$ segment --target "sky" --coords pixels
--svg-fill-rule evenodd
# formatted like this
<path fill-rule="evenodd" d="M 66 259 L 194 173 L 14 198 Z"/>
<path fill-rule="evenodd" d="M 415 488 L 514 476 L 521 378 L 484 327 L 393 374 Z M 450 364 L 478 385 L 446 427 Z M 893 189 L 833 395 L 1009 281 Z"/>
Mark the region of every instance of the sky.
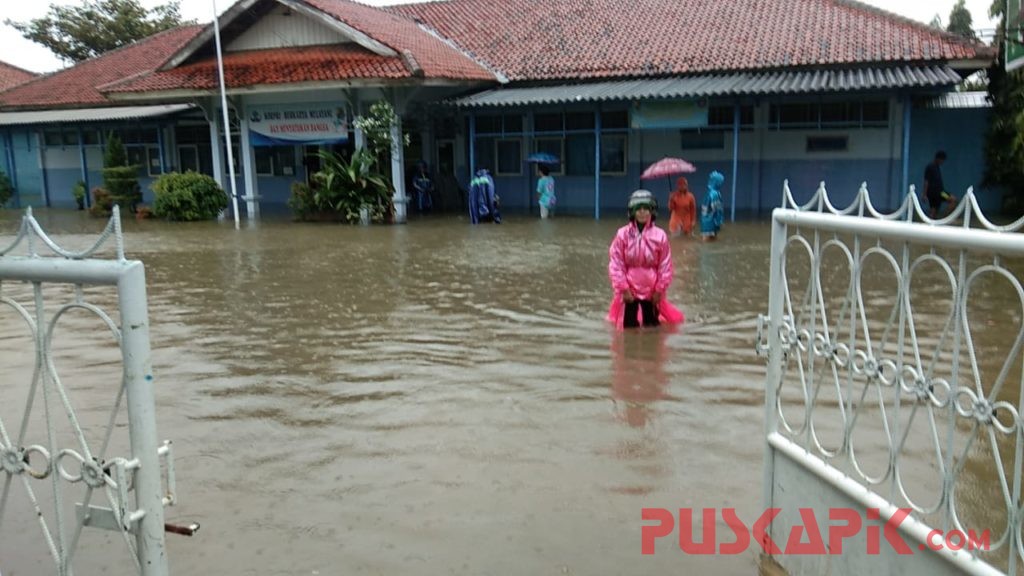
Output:
<path fill-rule="evenodd" d="M 0 11 L 0 60 L 34 72 L 50 72 L 65 66 L 60 60 L 46 49 L 23 38 L 18 31 L 1 23 L 8 19 L 19 22 L 24 22 L 46 15 L 49 5 L 81 5 L 83 0 L 2 0 Z M 948 21 L 949 14 L 956 0 L 861 0 L 866 3 L 927 24 L 938 14 L 944 24 Z M 194 19 L 202 23 L 212 21 L 214 0 L 181 0 L 180 5 L 183 18 Z M 995 23 L 988 18 L 988 11 L 992 0 L 966 0 L 966 5 L 972 16 L 974 28 L 995 29 Z M 381 5 L 416 2 L 420 0 L 362 0 L 366 4 Z M 152 7 L 163 4 L 168 0 L 140 0 L 145 7 Z M 225 11 L 234 0 L 219 0 L 216 4 L 219 11 Z"/>

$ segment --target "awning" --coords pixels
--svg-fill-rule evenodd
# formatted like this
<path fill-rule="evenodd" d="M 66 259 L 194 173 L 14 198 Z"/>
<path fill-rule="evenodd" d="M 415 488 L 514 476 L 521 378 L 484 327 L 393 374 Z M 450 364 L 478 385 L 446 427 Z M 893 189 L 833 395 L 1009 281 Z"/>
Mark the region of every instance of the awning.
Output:
<path fill-rule="evenodd" d="M 159 117 L 196 108 L 194 104 L 173 104 L 171 105 L 134 106 L 74 109 L 44 110 L 14 112 L 0 112 L 0 126 L 48 124 L 57 123 L 80 123 L 104 121 L 136 119 Z"/>
<path fill-rule="evenodd" d="M 492 107 L 627 100 L 669 99 L 732 96 L 800 94 L 896 89 L 901 88 L 945 88 L 959 83 L 962 79 L 951 67 L 942 64 L 915 66 L 900 66 L 831 70 L 744 72 L 699 75 L 680 78 L 627 80 L 570 85 L 510 88 L 498 88 L 451 101 L 455 105 L 465 107 Z"/>

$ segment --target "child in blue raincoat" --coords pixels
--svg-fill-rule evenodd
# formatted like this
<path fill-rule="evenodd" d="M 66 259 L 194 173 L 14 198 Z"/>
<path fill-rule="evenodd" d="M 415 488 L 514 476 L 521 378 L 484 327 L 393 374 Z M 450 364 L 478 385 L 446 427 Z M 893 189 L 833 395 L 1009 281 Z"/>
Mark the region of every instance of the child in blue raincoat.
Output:
<path fill-rule="evenodd" d="M 711 241 L 716 240 L 724 218 L 724 209 L 720 190 L 725 177 L 718 171 L 713 171 L 709 177 L 706 194 L 701 204 L 701 231 L 704 241 Z"/>

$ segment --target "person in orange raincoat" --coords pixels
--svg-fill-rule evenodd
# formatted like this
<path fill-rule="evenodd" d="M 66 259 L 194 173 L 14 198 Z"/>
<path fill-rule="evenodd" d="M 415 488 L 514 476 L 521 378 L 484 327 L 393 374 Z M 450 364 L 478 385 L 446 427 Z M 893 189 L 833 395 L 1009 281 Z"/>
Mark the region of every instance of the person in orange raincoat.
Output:
<path fill-rule="evenodd" d="M 682 234 L 689 236 L 693 233 L 696 222 L 696 205 L 695 198 L 688 188 L 688 181 L 684 176 L 677 179 L 677 188 L 670 196 L 668 204 L 670 213 L 669 232 L 674 237 Z"/>

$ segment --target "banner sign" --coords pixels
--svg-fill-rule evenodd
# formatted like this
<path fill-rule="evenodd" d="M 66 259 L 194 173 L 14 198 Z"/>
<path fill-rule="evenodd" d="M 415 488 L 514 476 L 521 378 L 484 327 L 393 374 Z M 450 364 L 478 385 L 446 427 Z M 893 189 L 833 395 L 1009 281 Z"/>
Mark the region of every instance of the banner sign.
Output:
<path fill-rule="evenodd" d="M 348 139 L 349 128 L 346 108 L 342 105 L 329 103 L 298 103 L 300 104 L 251 107 L 247 109 L 251 144 L 257 146 L 294 145 L 299 144 L 308 145 L 345 143 Z"/>
<path fill-rule="evenodd" d="M 630 116 L 632 128 L 639 129 L 664 128 L 699 128 L 708 126 L 708 106 L 692 101 L 655 101 L 653 102 L 642 102 L 635 106 Z"/>

